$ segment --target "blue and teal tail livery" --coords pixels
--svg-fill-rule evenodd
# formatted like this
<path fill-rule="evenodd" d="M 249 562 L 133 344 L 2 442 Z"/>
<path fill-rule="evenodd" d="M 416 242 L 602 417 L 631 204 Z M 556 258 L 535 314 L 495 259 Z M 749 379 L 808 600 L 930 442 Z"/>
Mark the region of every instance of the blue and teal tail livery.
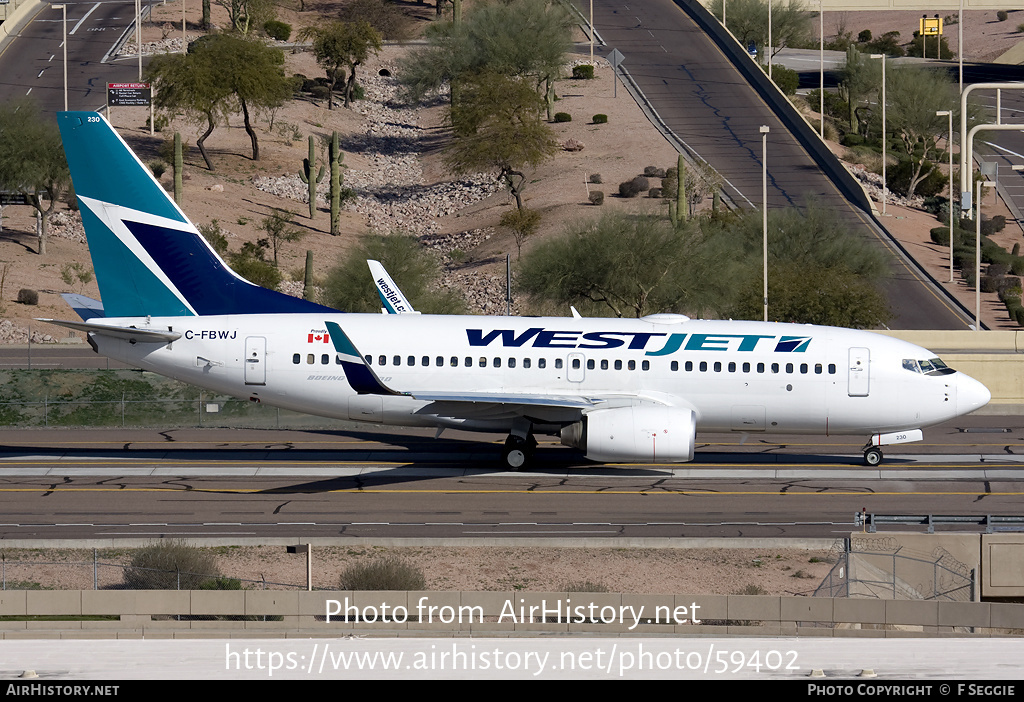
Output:
<path fill-rule="evenodd" d="M 61 112 L 57 117 L 100 291 L 105 317 L 178 316 L 319 312 L 334 310 L 257 286 L 234 273 L 213 250 L 168 194 L 103 116 L 93 112 Z"/>

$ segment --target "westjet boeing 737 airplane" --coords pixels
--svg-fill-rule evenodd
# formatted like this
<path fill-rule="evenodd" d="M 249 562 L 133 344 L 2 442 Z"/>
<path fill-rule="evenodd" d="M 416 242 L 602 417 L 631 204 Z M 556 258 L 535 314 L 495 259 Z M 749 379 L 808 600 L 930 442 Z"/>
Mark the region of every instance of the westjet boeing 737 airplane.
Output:
<path fill-rule="evenodd" d="M 553 434 L 594 461 L 667 463 L 693 460 L 696 431 L 865 436 L 864 461 L 875 466 L 883 459 L 880 446 L 922 440 L 922 428 L 977 410 L 989 401 L 990 393 L 980 382 L 953 370 L 924 348 L 880 335 L 848 329 L 748 321 L 703 321 L 675 314 L 657 314 L 638 319 L 483 317 L 415 314 L 348 314 L 253 285 L 230 270 L 106 120 L 95 112 L 63 112 L 59 123 L 102 299 L 76 305 L 84 321 L 53 323 L 88 332 L 89 344 L 101 355 L 208 389 L 306 413 L 371 423 L 508 433 L 503 456 L 506 467 L 518 469 L 530 459 L 537 434 Z"/>

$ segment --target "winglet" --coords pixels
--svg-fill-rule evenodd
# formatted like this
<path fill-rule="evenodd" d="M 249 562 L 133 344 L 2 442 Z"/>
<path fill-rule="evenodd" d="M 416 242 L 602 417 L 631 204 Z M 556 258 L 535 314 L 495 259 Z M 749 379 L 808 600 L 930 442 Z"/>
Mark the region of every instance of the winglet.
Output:
<path fill-rule="evenodd" d="M 350 386 L 359 394 L 394 395 L 403 395 L 384 385 L 375 373 L 366 363 L 358 350 L 336 322 L 327 321 L 326 325 L 345 374 Z"/>

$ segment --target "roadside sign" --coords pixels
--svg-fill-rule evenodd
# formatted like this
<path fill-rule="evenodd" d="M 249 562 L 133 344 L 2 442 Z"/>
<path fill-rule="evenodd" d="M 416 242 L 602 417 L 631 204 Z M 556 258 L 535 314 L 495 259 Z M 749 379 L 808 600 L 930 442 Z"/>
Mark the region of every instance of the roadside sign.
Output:
<path fill-rule="evenodd" d="M 29 203 L 28 196 L 21 192 L 17 191 L 0 191 L 0 206 L 13 205 L 28 205 Z"/>
<path fill-rule="evenodd" d="M 107 83 L 107 105 L 112 106 L 151 106 L 151 85 L 147 83 Z"/>

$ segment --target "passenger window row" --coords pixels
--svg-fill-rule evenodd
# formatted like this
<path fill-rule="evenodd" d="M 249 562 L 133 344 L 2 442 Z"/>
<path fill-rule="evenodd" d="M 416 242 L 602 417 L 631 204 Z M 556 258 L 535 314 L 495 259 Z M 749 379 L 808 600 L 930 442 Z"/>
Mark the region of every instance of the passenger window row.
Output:
<path fill-rule="evenodd" d="M 793 363 L 779 364 L 752 363 L 692 361 L 686 361 L 682 366 L 686 372 L 708 372 L 710 368 L 714 372 L 767 373 L 778 374 L 783 372 L 790 374 L 797 373 L 797 365 Z M 509 368 L 516 368 L 519 363 L 524 370 L 533 367 L 534 360 L 530 358 L 523 359 L 494 357 L 490 360 L 486 357 L 479 357 L 475 362 L 473 357 L 463 357 L 421 356 L 418 366 L 453 367 L 486 367 L 501 368 L 504 364 Z M 637 362 L 633 359 L 628 361 L 603 359 L 599 361 L 588 359 L 585 366 L 589 370 L 619 370 L 626 369 L 632 371 L 637 369 Z M 417 356 L 406 356 L 404 364 L 402 355 L 393 355 L 390 361 L 391 366 L 417 366 Z M 573 370 L 582 369 L 582 359 L 573 358 L 569 361 Z M 386 366 L 389 362 L 387 355 L 378 355 L 375 365 Z M 305 361 L 307 365 L 317 364 L 317 354 L 306 354 Z M 812 365 L 814 374 L 823 374 L 826 368 L 819 362 Z M 799 374 L 807 374 L 812 371 L 809 363 L 800 363 Z M 319 354 L 319 363 L 326 366 L 330 363 L 330 354 Z M 539 369 L 547 368 L 547 358 L 538 358 L 535 365 Z M 650 361 L 644 359 L 640 364 L 640 370 L 650 371 Z M 837 365 L 827 364 L 827 373 L 834 376 L 837 372 Z M 293 364 L 302 364 L 302 354 L 294 353 L 292 359 Z M 680 361 L 672 361 L 669 368 L 675 372 L 680 370 Z M 559 369 L 563 368 L 563 359 L 557 357 L 554 361 L 554 368 Z M 373 356 L 367 355 L 363 357 L 368 365 L 374 365 Z M 340 355 L 336 355 L 334 363 L 341 365 Z"/>

